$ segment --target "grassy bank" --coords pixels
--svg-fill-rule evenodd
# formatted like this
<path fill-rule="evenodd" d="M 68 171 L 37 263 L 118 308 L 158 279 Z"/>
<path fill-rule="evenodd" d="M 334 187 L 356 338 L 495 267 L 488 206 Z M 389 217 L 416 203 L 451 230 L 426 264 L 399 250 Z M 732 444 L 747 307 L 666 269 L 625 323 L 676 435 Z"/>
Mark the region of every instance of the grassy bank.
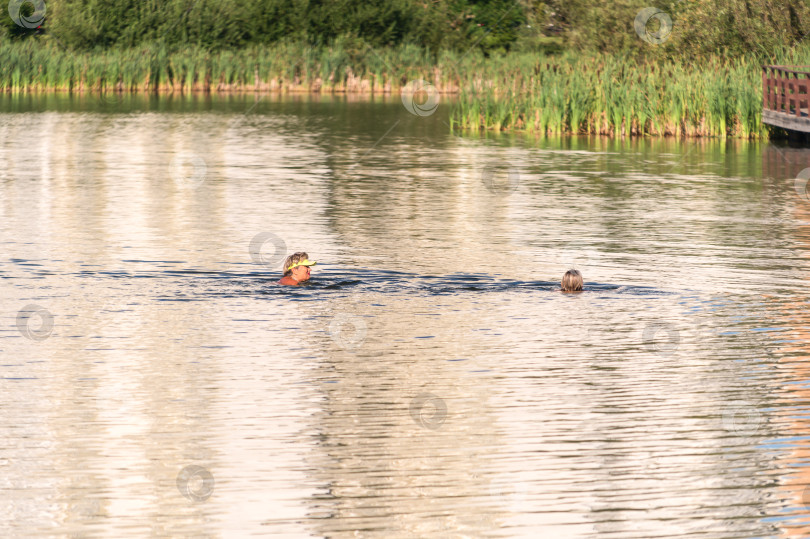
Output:
<path fill-rule="evenodd" d="M 609 55 L 579 55 L 571 53 L 548 56 L 520 52 L 486 58 L 479 53 L 442 52 L 436 59 L 422 48 L 411 46 L 374 50 L 341 44 L 316 49 L 293 43 L 257 46 L 212 52 L 198 47 L 172 51 L 161 45 L 80 53 L 65 51 L 52 44 L 29 40 L 0 43 L 0 90 L 14 92 L 62 91 L 121 92 L 259 91 L 353 93 L 397 93 L 409 80 L 420 79 L 430 82 L 440 92 L 460 95 L 451 115 L 452 128 L 470 130 L 520 130 L 539 133 L 590 133 L 614 136 L 629 135 L 720 136 L 755 138 L 768 135 L 761 121 L 761 60 L 752 56 L 728 60 L 713 56 L 699 61 L 665 60 L 642 62 Z M 808 48 L 782 51 L 770 60 L 778 63 L 810 64 Z"/>

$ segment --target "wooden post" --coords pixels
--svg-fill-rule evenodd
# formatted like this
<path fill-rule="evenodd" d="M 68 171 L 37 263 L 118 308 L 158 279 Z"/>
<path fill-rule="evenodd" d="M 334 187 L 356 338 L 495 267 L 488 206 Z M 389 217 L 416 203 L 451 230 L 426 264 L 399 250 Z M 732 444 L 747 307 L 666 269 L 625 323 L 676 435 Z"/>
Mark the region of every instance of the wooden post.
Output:
<path fill-rule="evenodd" d="M 763 66 L 762 72 L 763 92 L 763 109 L 769 109 L 768 85 L 767 72 L 768 67 Z"/>
<path fill-rule="evenodd" d="M 775 78 L 776 82 L 776 112 L 782 112 L 782 95 L 785 89 L 782 79 L 782 71 L 777 67 L 774 71 Z"/>
<path fill-rule="evenodd" d="M 768 98 L 769 110 L 775 110 L 775 97 L 774 78 L 774 74 L 773 67 L 768 67 Z"/>

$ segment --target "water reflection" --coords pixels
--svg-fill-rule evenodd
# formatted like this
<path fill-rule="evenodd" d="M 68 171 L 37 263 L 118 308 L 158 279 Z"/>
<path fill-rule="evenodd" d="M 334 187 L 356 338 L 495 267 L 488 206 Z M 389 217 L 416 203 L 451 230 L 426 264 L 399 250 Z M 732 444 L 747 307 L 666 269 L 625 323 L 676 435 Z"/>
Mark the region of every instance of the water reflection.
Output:
<path fill-rule="evenodd" d="M 3 326 L 0 330 L 0 430 L 1 532 L 5 535 L 191 535 L 442 536 L 725 536 L 808 535 L 806 387 L 808 204 L 795 189 L 795 177 L 810 164 L 805 149 L 736 141 L 556 139 L 448 134 L 445 102 L 427 119 L 408 114 L 397 97 L 368 102 L 339 98 L 230 98 L 84 100 L 65 96 L 0 98 L 0 223 Z M 290 251 L 307 250 L 318 262 L 311 284 L 294 290 L 274 285 L 280 274 L 250 249 L 259 234 L 279 236 Z M 30 339 L 16 327 L 20 310 L 35 303 L 53 315 L 53 329 L 45 340 Z M 586 292 L 560 294 L 559 279 L 570 266 L 583 270 Z M 191 466 L 209 473 L 194 477 L 181 475 Z"/>

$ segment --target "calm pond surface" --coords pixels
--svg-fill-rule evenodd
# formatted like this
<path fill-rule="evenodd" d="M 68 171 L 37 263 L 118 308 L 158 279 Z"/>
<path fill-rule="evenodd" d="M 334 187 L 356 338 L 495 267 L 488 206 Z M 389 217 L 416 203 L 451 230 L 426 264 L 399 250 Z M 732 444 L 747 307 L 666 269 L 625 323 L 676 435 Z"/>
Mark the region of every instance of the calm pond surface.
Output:
<path fill-rule="evenodd" d="M 0 536 L 127 537 L 616 537 L 797 537 L 810 535 L 810 375 L 809 352 L 810 203 L 802 189 L 810 152 L 785 145 L 731 141 L 622 140 L 450 134 L 448 102 L 425 116 L 411 114 L 397 96 L 374 100 L 337 97 L 98 98 L 48 95 L 0 97 L 0 501 Z M 319 262 L 307 287 L 279 287 L 281 256 L 303 250 Z M 585 292 L 561 294 L 559 279 L 571 266 L 583 271 Z"/>

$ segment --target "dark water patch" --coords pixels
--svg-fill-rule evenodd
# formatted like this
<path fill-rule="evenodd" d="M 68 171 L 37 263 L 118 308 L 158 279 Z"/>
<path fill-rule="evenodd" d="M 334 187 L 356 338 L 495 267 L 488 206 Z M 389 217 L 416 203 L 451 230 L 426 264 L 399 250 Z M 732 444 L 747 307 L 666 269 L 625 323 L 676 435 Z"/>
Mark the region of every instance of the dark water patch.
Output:
<path fill-rule="evenodd" d="M 321 270 L 308 281 L 296 286 L 279 285 L 280 274 L 269 275 L 265 272 L 248 272 L 216 271 L 193 269 L 171 269 L 169 270 L 143 271 L 106 270 L 96 271 L 83 270 L 68 275 L 82 278 L 104 280 L 150 279 L 163 280 L 170 277 L 179 286 L 175 296 L 160 299 L 181 301 L 209 297 L 277 296 L 292 295 L 306 297 L 321 291 L 341 291 L 356 294 L 371 293 L 395 294 L 412 293 L 439 296 L 475 293 L 492 294 L 518 292 L 562 292 L 558 281 L 504 279 L 480 273 L 472 274 L 459 273 L 447 275 L 430 275 L 373 269 Z M 633 296 L 654 296 L 673 295 L 674 291 L 657 289 L 653 287 L 595 282 L 586 282 L 583 291 L 564 294 L 569 297 L 588 296 L 595 294 L 604 297 L 628 295 Z"/>

